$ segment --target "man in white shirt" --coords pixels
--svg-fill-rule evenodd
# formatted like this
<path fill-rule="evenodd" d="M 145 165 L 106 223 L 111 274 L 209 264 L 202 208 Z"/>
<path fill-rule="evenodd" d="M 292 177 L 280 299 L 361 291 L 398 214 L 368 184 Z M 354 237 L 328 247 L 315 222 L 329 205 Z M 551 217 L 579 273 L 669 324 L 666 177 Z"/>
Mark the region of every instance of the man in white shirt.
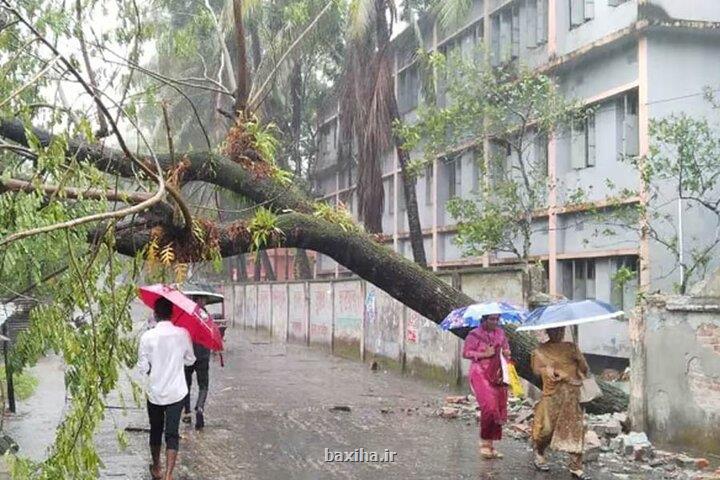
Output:
<path fill-rule="evenodd" d="M 164 480 L 171 480 L 179 446 L 179 426 L 184 398 L 188 392 L 184 374 L 184 367 L 194 364 L 195 360 L 192 344 L 188 331 L 172 324 L 170 320 L 172 315 L 172 303 L 163 297 L 155 302 L 154 312 L 158 325 L 142 334 L 139 344 L 138 367 L 141 373 L 149 375 L 147 394 L 147 403 L 150 425 L 150 446 L 153 462 L 149 469 L 154 480 L 162 479 L 160 459 L 163 431 L 165 435 L 166 451 L 166 467 Z"/>

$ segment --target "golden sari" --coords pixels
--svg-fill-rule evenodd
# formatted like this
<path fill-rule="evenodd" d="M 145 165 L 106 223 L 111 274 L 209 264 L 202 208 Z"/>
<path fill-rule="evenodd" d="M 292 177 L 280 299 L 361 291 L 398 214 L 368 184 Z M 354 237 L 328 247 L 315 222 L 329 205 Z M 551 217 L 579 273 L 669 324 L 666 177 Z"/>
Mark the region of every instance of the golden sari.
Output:
<path fill-rule="evenodd" d="M 532 353 L 531 364 L 533 371 L 542 378 L 543 388 L 542 398 L 535 406 L 532 437 L 537 450 L 542 454 L 548 446 L 556 450 L 576 454 L 582 454 L 584 437 L 583 410 L 579 402 L 582 379 L 588 372 L 588 366 L 584 357 L 576 345 L 571 342 L 548 342 L 540 346 Z M 554 377 L 553 372 L 558 378 Z"/>

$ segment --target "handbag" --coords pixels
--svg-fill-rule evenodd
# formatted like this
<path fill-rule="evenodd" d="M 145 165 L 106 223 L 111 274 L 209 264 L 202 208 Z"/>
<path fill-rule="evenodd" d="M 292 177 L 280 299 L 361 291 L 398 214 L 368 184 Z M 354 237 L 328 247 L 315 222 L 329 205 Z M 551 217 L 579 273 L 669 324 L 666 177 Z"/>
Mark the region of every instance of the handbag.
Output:
<path fill-rule="evenodd" d="M 580 403 L 587 403 L 601 396 L 602 392 L 594 377 L 595 376 L 590 375 L 582 380 L 582 384 L 580 390 Z"/>
<path fill-rule="evenodd" d="M 512 362 L 508 362 L 509 384 L 510 390 L 513 396 L 517 398 L 524 398 L 525 394 L 520 378 L 516 370 L 515 366 Z"/>

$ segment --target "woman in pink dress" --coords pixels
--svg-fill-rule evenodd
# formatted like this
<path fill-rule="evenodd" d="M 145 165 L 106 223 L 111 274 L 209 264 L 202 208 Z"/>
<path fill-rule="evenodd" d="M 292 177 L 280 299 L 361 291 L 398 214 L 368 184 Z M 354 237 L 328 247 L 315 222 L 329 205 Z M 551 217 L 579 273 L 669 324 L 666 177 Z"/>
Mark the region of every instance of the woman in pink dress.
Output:
<path fill-rule="evenodd" d="M 502 433 L 502 426 L 507 420 L 507 406 L 508 394 L 507 387 L 503 382 L 500 355 L 504 355 L 506 360 L 510 360 L 510 352 L 509 345 L 502 328 L 498 326 L 499 320 L 499 315 L 488 315 L 483 317 L 481 326 L 471 331 L 465 339 L 463 351 L 463 357 L 472 361 L 469 373 L 469 381 L 481 412 L 480 429 L 480 455 L 485 459 L 503 458 L 503 455 L 495 450 L 493 442 L 501 439 Z"/>

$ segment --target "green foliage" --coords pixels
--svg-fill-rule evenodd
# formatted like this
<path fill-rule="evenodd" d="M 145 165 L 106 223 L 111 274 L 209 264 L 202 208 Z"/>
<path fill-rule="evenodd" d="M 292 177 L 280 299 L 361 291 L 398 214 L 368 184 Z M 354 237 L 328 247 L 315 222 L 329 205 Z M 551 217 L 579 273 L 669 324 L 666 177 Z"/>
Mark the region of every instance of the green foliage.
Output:
<path fill-rule="evenodd" d="M 21 373 L 13 375 L 13 383 L 16 399 L 21 401 L 29 398 L 34 394 L 39 382 L 35 376 L 28 372 L 21 372 Z M 7 386 L 5 366 L 0 366 L 0 383 L 3 389 L 6 391 Z"/>
<path fill-rule="evenodd" d="M 485 197 L 477 195 L 469 199 L 457 197 L 449 201 L 447 205 L 448 212 L 457 220 L 458 230 L 454 243 L 462 247 L 465 255 L 478 256 L 490 251 L 506 251 L 522 257 L 519 247 L 513 241 L 522 234 L 522 222 L 517 208 L 518 200 L 518 194 L 517 185 L 512 182 L 507 182 L 502 185 L 498 185 L 486 191 L 485 195 L 493 194 L 494 198 L 489 201 L 485 201 Z"/>
<path fill-rule="evenodd" d="M 344 206 L 335 207 L 325 202 L 316 202 L 314 206 L 314 216 L 339 226 L 344 232 L 358 232 L 362 231 L 362 227 L 355 222 L 350 213 Z"/>
<path fill-rule="evenodd" d="M 277 226 L 277 215 L 270 210 L 264 207 L 259 207 L 255 212 L 255 214 L 248 224 L 248 229 L 250 232 L 252 241 L 251 248 L 252 251 L 257 251 L 266 246 L 273 237 L 285 235 Z"/>
<path fill-rule="evenodd" d="M 678 230 L 677 205 L 681 201 L 683 209 L 697 218 L 701 218 L 708 227 L 720 224 L 720 164 L 716 161 L 720 154 L 720 140 L 717 134 L 717 128 L 706 118 L 693 118 L 683 114 L 650 120 L 650 144 L 648 155 L 644 157 L 629 157 L 624 159 L 639 171 L 648 203 L 631 203 L 627 201 L 638 198 L 639 192 L 633 189 L 619 187 L 612 181 L 606 179 L 606 185 L 610 191 L 609 208 L 596 212 L 596 218 L 609 225 L 603 231 L 614 234 L 617 230 L 634 231 L 640 238 L 644 222 L 645 231 L 649 238 L 672 256 L 676 272 L 682 268 L 684 273 L 675 284 L 675 290 L 681 294 L 686 292 L 689 285 L 705 277 L 720 244 L 720 234 L 716 231 L 700 237 L 683 235 L 683 255 L 679 253 L 680 239 Z"/>
<path fill-rule="evenodd" d="M 456 241 L 468 255 L 478 255 L 495 250 L 511 252 L 525 262 L 529 254 L 533 215 L 547 207 L 547 164 L 535 155 L 535 145 L 547 141 L 548 136 L 568 127 L 573 120 L 584 118 L 589 112 L 578 103 L 564 98 L 551 78 L 526 68 L 510 66 L 494 68 L 475 58 L 466 58 L 452 53 L 448 59 L 435 52 L 422 59 L 428 70 L 437 72 L 439 102 L 424 104 L 418 110 L 419 121 L 414 125 L 395 124 L 395 132 L 403 138 L 405 150 L 423 150 L 425 161 L 413 161 L 412 171 L 418 174 L 426 163 L 437 158 L 450 161 L 470 153 L 475 154 L 481 164 L 481 192 L 472 199 L 452 200 L 447 209 L 458 222 L 458 234 Z M 483 152 L 484 138 L 490 139 L 490 152 Z"/>
<path fill-rule="evenodd" d="M 265 160 L 271 164 L 275 164 L 275 156 L 279 143 L 275 135 L 277 128 L 274 123 L 261 124 L 259 120 L 255 118 L 246 121 L 244 125 L 247 132 L 251 137 L 254 146 Z"/>
<path fill-rule="evenodd" d="M 622 289 L 628 282 L 632 281 L 636 281 L 638 272 L 633 270 L 626 266 L 621 266 L 617 271 L 612 277 L 612 281 L 615 285 L 615 288 Z"/>

